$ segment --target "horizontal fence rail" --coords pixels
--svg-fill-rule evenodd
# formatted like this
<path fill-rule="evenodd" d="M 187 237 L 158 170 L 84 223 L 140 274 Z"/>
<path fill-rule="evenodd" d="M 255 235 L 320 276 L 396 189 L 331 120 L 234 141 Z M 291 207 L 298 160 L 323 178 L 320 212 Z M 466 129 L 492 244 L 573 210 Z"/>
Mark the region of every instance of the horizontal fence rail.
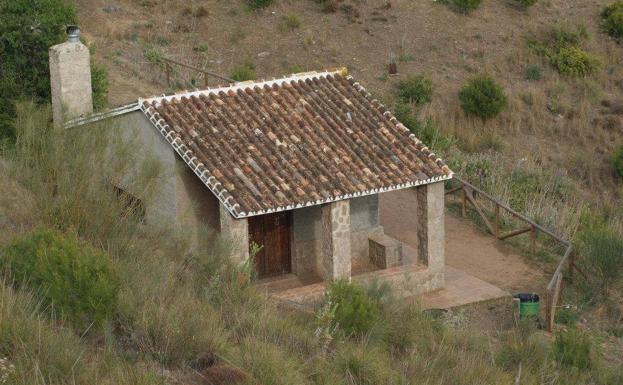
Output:
<path fill-rule="evenodd" d="M 545 299 L 546 328 L 549 333 L 553 331 L 556 310 L 562 289 L 563 279 L 563 271 L 568 268 L 568 278 L 572 281 L 574 268 L 587 279 L 585 274 L 577 267 L 571 242 L 543 227 L 524 215 L 516 211 L 496 198 L 466 181 L 455 176 L 454 179 L 461 185 L 447 190 L 446 195 L 461 192 L 461 209 L 463 217 L 467 216 L 468 205 L 470 205 L 482 220 L 489 233 L 501 241 L 524 234 L 530 233 L 530 252 L 535 257 L 537 250 L 537 237 L 538 233 L 544 234 L 563 247 L 565 251 L 554 272 L 546 288 Z M 502 210 L 525 224 L 523 227 L 505 232 L 500 230 Z M 477 202 L 476 196 L 481 197 L 493 204 L 494 209 L 491 215 L 492 219 L 487 215 L 484 207 Z"/>
<path fill-rule="evenodd" d="M 164 68 L 166 73 L 167 84 L 170 88 L 172 84 L 172 80 L 171 76 L 173 71 L 173 65 L 179 66 L 188 69 L 201 73 L 204 77 L 204 86 L 208 88 L 209 77 L 213 77 L 218 79 L 223 80 L 229 83 L 235 83 L 235 80 L 221 75 L 207 70 L 203 69 L 184 63 L 169 58 L 163 57 L 161 59 L 164 64 Z"/>

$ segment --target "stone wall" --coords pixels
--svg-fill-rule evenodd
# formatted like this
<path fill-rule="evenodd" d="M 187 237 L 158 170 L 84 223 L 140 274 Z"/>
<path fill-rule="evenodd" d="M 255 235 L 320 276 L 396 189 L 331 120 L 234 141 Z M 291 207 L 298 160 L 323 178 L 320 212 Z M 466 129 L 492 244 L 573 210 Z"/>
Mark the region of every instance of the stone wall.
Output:
<path fill-rule="evenodd" d="M 53 117 L 55 124 L 61 126 L 65 121 L 93 113 L 90 62 L 90 55 L 88 47 L 79 42 L 66 42 L 49 48 L 49 63 Z"/>
<path fill-rule="evenodd" d="M 322 252 L 322 210 L 321 205 L 293 210 L 293 228 L 292 261 L 293 272 L 298 275 L 305 275 L 312 274 L 323 275 L 324 268 L 319 257 Z M 368 247 L 368 237 L 372 235 L 379 235 L 383 233 L 383 228 L 379 225 L 378 212 L 378 195 L 372 195 L 349 200 L 350 222 L 350 240 L 352 260 L 354 264 L 369 260 Z"/>
<path fill-rule="evenodd" d="M 321 206 L 321 226 L 322 230 L 321 239 L 322 244 L 321 255 L 322 268 L 320 272 L 321 276 L 326 280 L 342 279 L 343 278 L 350 279 L 351 273 L 351 246 L 350 237 L 351 231 L 350 202 L 346 200 L 326 204 Z"/>
<path fill-rule="evenodd" d="M 445 231 L 444 220 L 445 216 L 444 209 L 445 209 L 444 202 L 445 197 L 444 190 L 444 182 L 440 182 L 417 187 L 416 189 L 418 205 L 418 215 L 417 234 L 418 242 L 417 246 L 419 262 L 426 264 L 431 271 L 443 271 L 445 264 Z"/>

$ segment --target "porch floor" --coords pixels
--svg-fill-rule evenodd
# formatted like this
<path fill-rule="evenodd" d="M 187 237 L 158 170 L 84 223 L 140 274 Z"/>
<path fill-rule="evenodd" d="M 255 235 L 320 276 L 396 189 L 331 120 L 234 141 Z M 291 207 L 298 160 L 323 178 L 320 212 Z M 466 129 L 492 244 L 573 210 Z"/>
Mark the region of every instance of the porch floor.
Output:
<path fill-rule="evenodd" d="M 423 309 L 447 309 L 485 301 L 500 300 L 506 298 L 510 300 L 510 294 L 503 290 L 482 280 L 468 274 L 461 270 L 446 265 L 445 288 L 415 296 L 420 302 Z M 313 278 L 307 277 L 302 279 L 293 274 L 289 274 L 259 281 L 256 285 L 257 289 L 264 292 L 277 302 L 296 307 L 311 308 L 320 303 L 326 286 L 318 276 Z M 405 275 L 421 272 L 425 267 L 421 265 L 404 265 L 402 266 L 360 274 L 352 277 L 353 281 L 366 282 L 364 281 L 381 280 L 396 281 L 404 279 Z M 414 297 L 407 292 L 401 294 L 406 298 Z"/>

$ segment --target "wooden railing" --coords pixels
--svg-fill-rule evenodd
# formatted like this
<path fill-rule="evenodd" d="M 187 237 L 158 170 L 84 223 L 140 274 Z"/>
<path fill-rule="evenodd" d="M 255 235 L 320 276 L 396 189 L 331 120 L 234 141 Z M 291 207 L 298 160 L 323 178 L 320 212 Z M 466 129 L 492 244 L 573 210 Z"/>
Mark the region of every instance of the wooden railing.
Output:
<path fill-rule="evenodd" d="M 463 217 L 466 217 L 469 203 L 482 220 L 488 231 L 499 240 L 505 240 L 523 234 L 530 233 L 530 251 L 534 257 L 537 252 L 537 239 L 538 233 L 543 233 L 564 248 L 564 253 L 556 268 L 546 288 L 545 298 L 546 328 L 549 332 L 553 331 L 556 310 L 563 283 L 563 270 L 568 267 L 569 280 L 573 280 L 573 269 L 577 270 L 586 278 L 585 274 L 577 267 L 571 242 L 555 234 L 551 231 L 543 227 L 524 215 L 519 213 L 486 192 L 455 176 L 455 180 L 461 185 L 446 191 L 446 195 L 462 191 L 461 208 Z M 501 210 L 524 223 L 524 227 L 504 232 L 501 231 Z M 477 195 L 493 204 L 492 221 L 483 208 L 477 201 Z"/>
<path fill-rule="evenodd" d="M 170 88 L 172 85 L 172 69 L 173 65 L 174 65 L 189 69 L 203 74 L 204 80 L 204 87 L 208 88 L 209 77 L 214 77 L 218 79 L 223 80 L 229 83 L 235 83 L 236 81 L 232 79 L 218 74 L 207 70 L 203 69 L 184 63 L 168 58 L 164 57 L 161 59 L 163 63 L 166 74 L 167 84 Z"/>

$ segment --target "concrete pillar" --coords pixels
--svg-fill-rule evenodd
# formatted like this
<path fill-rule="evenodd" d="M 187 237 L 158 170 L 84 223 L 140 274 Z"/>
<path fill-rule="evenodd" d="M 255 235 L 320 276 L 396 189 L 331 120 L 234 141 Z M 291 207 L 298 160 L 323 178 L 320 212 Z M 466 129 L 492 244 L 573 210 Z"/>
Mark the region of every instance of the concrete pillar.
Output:
<path fill-rule="evenodd" d="M 231 243 L 230 249 L 231 251 L 230 258 L 236 263 L 241 263 L 246 261 L 249 257 L 248 219 L 245 218 L 239 219 L 234 218 L 221 202 L 219 203 L 220 232 L 224 240 Z"/>
<path fill-rule="evenodd" d="M 67 121 L 93 112 L 90 61 L 89 49 L 79 41 L 79 29 L 73 26 L 73 29 L 68 28 L 69 40 L 64 43 L 53 46 L 49 49 L 49 61 L 51 88 L 52 103 L 54 123 L 60 126 Z"/>
<path fill-rule="evenodd" d="M 418 258 L 419 262 L 428 265 L 429 269 L 434 272 L 443 271 L 445 267 L 445 256 L 444 243 L 445 239 L 444 220 L 444 186 L 443 182 L 435 183 L 417 187 L 417 218 Z"/>
<path fill-rule="evenodd" d="M 325 280 L 346 279 L 350 279 L 351 273 L 350 212 L 350 205 L 348 200 L 344 200 L 327 204 L 322 207 L 322 234 L 321 238 L 322 246 L 322 257 L 323 277 Z"/>

